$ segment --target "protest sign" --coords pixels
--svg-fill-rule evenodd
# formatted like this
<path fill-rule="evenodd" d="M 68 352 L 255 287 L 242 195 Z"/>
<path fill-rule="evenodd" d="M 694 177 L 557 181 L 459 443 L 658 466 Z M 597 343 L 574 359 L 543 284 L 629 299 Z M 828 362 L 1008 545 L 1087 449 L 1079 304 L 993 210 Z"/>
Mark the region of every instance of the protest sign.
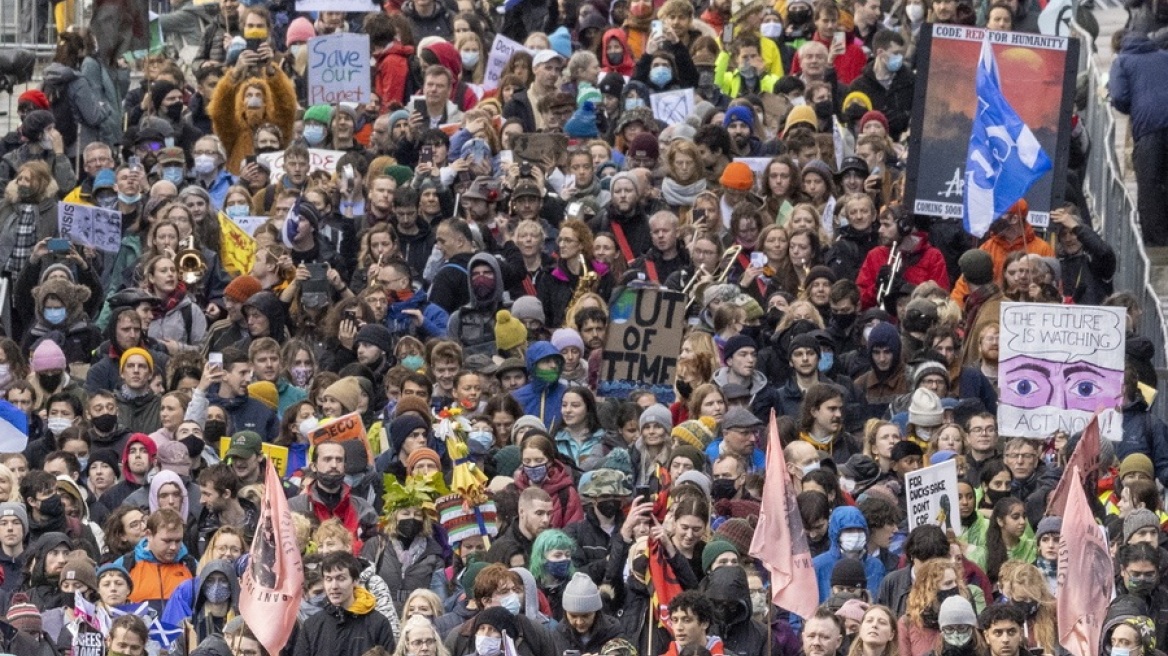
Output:
<path fill-rule="evenodd" d="M 256 241 L 234 222 L 224 212 L 218 212 L 218 219 L 221 233 L 220 242 L 220 250 L 222 262 L 226 271 L 234 276 L 250 273 L 254 264 L 257 247 Z"/>
<path fill-rule="evenodd" d="M 271 462 L 275 468 L 277 473 L 282 477 L 287 475 L 287 468 L 289 449 L 283 446 L 280 446 L 265 442 L 261 448 L 264 457 Z M 219 455 L 220 459 L 226 459 L 226 454 L 230 444 L 231 437 L 221 437 L 219 444 Z"/>
<path fill-rule="evenodd" d="M 998 409 L 999 432 L 1004 435 L 1046 439 L 1059 430 L 1073 435 L 1083 429 L 1099 411 L 1100 432 L 1104 439 L 1117 441 L 1121 438 L 1122 420 L 1117 411 L 1122 403 L 1126 317 L 1121 307 L 1027 303 L 1003 303 L 1001 307 L 998 370 L 1000 393 Z"/>
<path fill-rule="evenodd" d="M 694 104 L 694 92 L 692 88 L 688 88 L 650 94 L 651 105 L 655 118 L 667 125 L 684 123 L 687 117 L 692 113 Z"/>
<path fill-rule="evenodd" d="M 976 72 L 983 40 L 989 38 L 1000 75 L 1001 94 L 1030 130 L 1043 150 L 1053 162 L 1053 169 L 1040 177 L 1025 194 L 1032 222 L 1044 224 L 1051 208 L 1062 205 L 1071 135 L 1071 114 L 1079 44 L 1074 38 L 989 30 L 957 25 L 926 24 L 922 29 L 917 51 L 918 69 L 906 171 L 906 196 L 916 214 L 953 218 L 963 217 L 967 159 L 977 102 Z M 1005 158 L 1018 144 L 995 139 Z"/>
<path fill-rule="evenodd" d="M 517 52 L 526 52 L 534 56 L 534 51 L 526 48 L 521 44 L 502 35 L 497 35 L 492 44 L 488 57 L 482 84 L 484 90 L 493 90 L 497 88 L 505 67 L 511 56 Z"/>
<path fill-rule="evenodd" d="M 522 160 L 537 163 L 543 162 L 549 159 L 555 160 L 564 152 L 568 144 L 568 138 L 565 134 L 542 133 L 535 134 L 517 134 L 512 137 L 512 148 L 514 155 Z"/>
<path fill-rule="evenodd" d="M 353 412 L 322 424 L 308 434 L 309 441 L 314 447 L 324 442 L 342 442 L 352 440 L 360 440 L 365 448 L 369 463 L 373 464 L 373 456 L 369 445 L 365 428 L 359 413 Z"/>
<path fill-rule="evenodd" d="M 368 13 L 381 11 L 381 6 L 371 0 L 296 0 L 295 5 L 298 12 L 323 11 L 334 11 L 356 13 Z"/>
<path fill-rule="evenodd" d="M 309 105 L 330 104 L 345 102 L 362 104 L 368 102 L 371 88 L 369 35 L 339 32 L 333 34 L 311 38 L 308 43 L 308 83 L 307 96 Z"/>
<path fill-rule="evenodd" d="M 598 392 L 600 396 L 624 398 L 634 389 L 647 388 L 654 393 L 660 402 L 671 403 L 675 395 L 672 384 L 685 326 L 685 309 L 687 297 L 679 292 L 656 288 L 625 288 L 611 306 L 611 321 L 603 354 Z"/>
<path fill-rule="evenodd" d="M 957 481 L 957 462 L 951 459 L 942 463 L 906 474 L 905 481 L 908 528 L 910 532 L 918 526 L 929 524 L 952 530 L 956 533 L 961 530 L 958 510 Z"/>
<path fill-rule="evenodd" d="M 754 187 L 755 193 L 760 192 L 765 189 L 766 180 L 765 179 L 765 171 L 772 158 L 765 157 L 735 157 L 732 161 L 745 163 L 754 175 L 755 182 Z"/>
<path fill-rule="evenodd" d="M 331 173 L 335 173 L 338 161 L 346 153 L 343 151 L 309 148 L 310 159 L 309 166 L 309 172 L 321 170 Z M 270 182 L 279 182 L 284 174 L 284 155 L 283 151 L 259 154 L 256 161 L 270 170 Z"/>
<path fill-rule="evenodd" d="M 94 206 L 62 202 L 58 202 L 58 229 L 61 236 L 80 246 L 88 246 L 104 252 L 117 253 L 120 247 L 122 215 L 118 211 L 99 208 Z"/>
<path fill-rule="evenodd" d="M 72 656 L 104 656 L 105 652 L 105 637 L 100 631 L 91 630 L 83 626 L 73 635 L 72 648 Z"/>
<path fill-rule="evenodd" d="M 227 217 L 249 236 L 254 238 L 254 234 L 256 229 L 268 221 L 270 217 L 264 216 L 244 216 L 240 217 Z"/>

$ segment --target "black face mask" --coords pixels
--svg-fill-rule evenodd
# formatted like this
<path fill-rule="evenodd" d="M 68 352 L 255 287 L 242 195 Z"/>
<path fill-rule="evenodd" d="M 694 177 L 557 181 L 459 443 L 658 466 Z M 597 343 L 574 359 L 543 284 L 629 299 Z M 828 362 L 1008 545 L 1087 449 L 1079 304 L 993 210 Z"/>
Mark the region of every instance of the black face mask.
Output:
<path fill-rule="evenodd" d="M 717 479 L 712 481 L 711 490 L 711 496 L 713 500 L 729 499 L 733 498 L 736 492 L 734 480 L 728 479 Z"/>
<path fill-rule="evenodd" d="M 43 389 L 47 392 L 55 391 L 61 384 L 63 377 L 63 373 L 46 374 L 38 373 L 37 375 L 38 381 Z"/>
<path fill-rule="evenodd" d="M 55 494 L 54 495 L 41 501 L 39 510 L 41 514 L 47 517 L 54 518 L 63 516 L 65 512 L 65 507 L 59 495 Z"/>
<path fill-rule="evenodd" d="M 691 396 L 693 389 L 691 384 L 684 380 L 676 380 L 675 386 L 680 396 L 687 399 Z"/>
<path fill-rule="evenodd" d="M 318 473 L 314 474 L 317 481 L 325 490 L 334 490 L 340 488 L 344 483 L 345 476 L 343 472 L 337 473 Z"/>
<path fill-rule="evenodd" d="M 226 422 L 219 420 L 213 420 L 209 419 L 204 422 L 204 440 L 209 444 L 217 448 L 222 437 L 226 436 L 227 430 Z"/>
<path fill-rule="evenodd" d="M 859 121 L 864 116 L 867 111 L 863 105 L 853 104 L 846 110 L 845 115 L 848 121 L 853 123 Z"/>
<path fill-rule="evenodd" d="M 168 119 L 173 122 L 177 122 L 181 120 L 184 107 L 182 103 L 178 102 L 168 106 L 165 109 L 165 113 Z"/>
<path fill-rule="evenodd" d="M 990 501 L 990 505 L 994 505 L 1001 500 L 1011 495 L 1010 491 L 999 491 L 986 488 L 985 495 Z"/>
<path fill-rule="evenodd" d="M 761 326 L 744 326 L 741 331 L 741 334 L 749 337 L 757 343 L 760 342 Z"/>
<path fill-rule="evenodd" d="M 110 433 L 117 427 L 118 417 L 116 414 L 104 414 L 92 417 L 90 421 L 91 425 L 100 433 Z"/>
<path fill-rule="evenodd" d="M 833 313 L 830 321 L 832 328 L 842 332 L 850 331 L 856 320 L 858 315 L 854 313 L 846 314 L 837 314 Z"/>
<path fill-rule="evenodd" d="M 1039 602 L 1032 600 L 1028 601 L 1014 601 L 1013 603 L 1014 607 L 1024 615 L 1028 620 L 1033 619 L 1037 616 L 1039 609 Z"/>
<path fill-rule="evenodd" d="M 813 107 L 817 117 L 821 119 L 828 119 L 833 115 L 834 109 L 831 99 L 814 103 Z"/>
<path fill-rule="evenodd" d="M 614 518 L 618 516 L 621 508 L 621 500 L 605 500 L 597 503 L 596 506 L 599 513 L 605 517 L 610 518 Z"/>
<path fill-rule="evenodd" d="M 397 532 L 403 541 L 407 543 L 412 542 L 421 532 L 423 525 L 421 520 L 414 518 L 409 518 L 398 521 Z"/>

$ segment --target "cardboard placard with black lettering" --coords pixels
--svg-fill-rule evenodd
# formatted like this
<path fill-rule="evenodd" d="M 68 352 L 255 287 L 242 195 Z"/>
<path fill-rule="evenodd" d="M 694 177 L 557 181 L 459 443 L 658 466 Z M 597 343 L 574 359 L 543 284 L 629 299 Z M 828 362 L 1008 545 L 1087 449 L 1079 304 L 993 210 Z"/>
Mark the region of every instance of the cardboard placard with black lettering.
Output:
<path fill-rule="evenodd" d="M 906 474 L 905 479 L 907 514 L 909 531 L 919 526 L 929 524 L 952 530 L 956 533 L 962 530 L 960 526 L 957 487 L 957 462 L 951 459 L 942 463 Z"/>
<path fill-rule="evenodd" d="M 598 394 L 605 397 L 626 398 L 634 389 L 647 389 L 653 392 L 659 402 L 668 404 L 674 400 L 673 381 L 686 325 L 685 310 L 687 297 L 680 292 L 656 288 L 640 287 L 624 289 L 612 304 L 610 310 L 611 321 L 608 329 L 601 367 Z"/>
<path fill-rule="evenodd" d="M 555 161 L 565 152 L 568 145 L 567 135 L 547 133 L 538 133 L 536 134 L 523 134 L 515 135 L 512 139 L 512 149 L 516 157 L 528 162 L 539 163 L 550 160 Z"/>

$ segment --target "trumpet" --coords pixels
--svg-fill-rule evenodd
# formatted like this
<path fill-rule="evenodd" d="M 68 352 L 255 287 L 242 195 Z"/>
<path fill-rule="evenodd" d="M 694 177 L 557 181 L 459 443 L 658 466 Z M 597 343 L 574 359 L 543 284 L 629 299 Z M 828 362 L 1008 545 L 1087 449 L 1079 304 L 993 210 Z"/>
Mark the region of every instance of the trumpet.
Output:
<path fill-rule="evenodd" d="M 878 288 L 876 297 L 877 305 L 882 307 L 885 298 L 891 291 L 900 268 L 902 264 L 902 254 L 899 248 L 894 244 L 890 249 L 889 258 L 885 265 L 890 267 L 890 273 L 886 281 Z"/>
<path fill-rule="evenodd" d="M 595 271 L 590 268 L 583 254 L 579 256 L 581 268 L 581 273 L 572 297 L 568 305 L 569 308 L 573 308 L 580 298 L 588 293 L 595 292 L 599 284 L 599 278 Z"/>
<path fill-rule="evenodd" d="M 182 249 L 176 257 L 176 266 L 181 280 L 188 286 L 194 285 L 203 279 L 207 270 L 205 259 L 200 251 L 196 248 L 193 236 L 189 236 L 180 242 Z"/>
<path fill-rule="evenodd" d="M 683 292 L 691 295 L 691 299 L 687 305 L 687 313 L 692 311 L 703 295 L 705 290 L 711 285 L 723 284 L 726 280 L 732 266 L 743 248 L 737 244 L 726 249 L 712 275 L 707 275 L 703 266 L 695 273 Z"/>

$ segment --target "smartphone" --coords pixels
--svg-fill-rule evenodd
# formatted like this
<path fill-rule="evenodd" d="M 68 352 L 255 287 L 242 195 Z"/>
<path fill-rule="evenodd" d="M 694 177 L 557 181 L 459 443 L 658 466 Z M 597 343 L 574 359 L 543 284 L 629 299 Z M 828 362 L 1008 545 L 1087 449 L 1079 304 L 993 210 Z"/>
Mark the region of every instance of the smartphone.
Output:
<path fill-rule="evenodd" d="M 704 208 L 694 208 L 691 213 L 691 223 L 700 225 L 705 221 L 707 214 L 707 210 Z"/>
<path fill-rule="evenodd" d="M 875 175 L 873 176 L 881 175 L 882 171 L 881 167 L 877 166 L 878 167 L 875 167 L 871 170 L 870 175 Z"/>
<path fill-rule="evenodd" d="M 722 42 L 723 44 L 727 44 L 732 42 L 734 34 L 733 31 L 733 25 L 729 22 L 727 22 L 723 29 Z"/>
<path fill-rule="evenodd" d="M 62 238 L 50 238 L 47 243 L 47 249 L 52 253 L 67 253 L 70 249 L 70 243 L 68 239 Z"/>
<path fill-rule="evenodd" d="M 752 267 L 760 268 L 765 266 L 767 263 L 767 257 L 764 253 L 758 252 L 752 252 L 751 255 L 750 262 Z"/>
<path fill-rule="evenodd" d="M 652 20 L 651 23 L 651 37 L 659 35 L 663 33 L 663 22 L 660 20 Z"/>
<path fill-rule="evenodd" d="M 651 490 L 650 486 L 646 485 L 638 485 L 635 490 L 636 495 L 641 502 L 647 502 L 651 500 Z"/>
<path fill-rule="evenodd" d="M 135 155 L 136 156 L 130 156 L 127 161 L 128 165 L 132 170 L 136 170 L 138 171 L 142 170 L 141 162 L 139 157 Z"/>
<path fill-rule="evenodd" d="M 500 164 L 510 164 L 514 162 L 513 153 L 511 150 L 502 150 L 498 153 L 498 157 Z"/>
<path fill-rule="evenodd" d="M 842 31 L 837 31 L 833 34 L 832 45 L 832 50 L 844 44 L 845 43 L 846 33 Z"/>
<path fill-rule="evenodd" d="M 427 113 L 426 103 L 424 99 L 415 99 L 413 105 L 414 110 L 424 116 L 428 117 L 428 111 Z"/>
<path fill-rule="evenodd" d="M 216 367 L 217 368 L 221 369 L 223 365 L 223 354 L 220 352 L 212 352 L 208 354 L 208 363 Z"/>
<path fill-rule="evenodd" d="M 419 164 L 424 163 L 433 163 L 433 146 L 429 145 L 424 145 L 419 152 Z"/>

